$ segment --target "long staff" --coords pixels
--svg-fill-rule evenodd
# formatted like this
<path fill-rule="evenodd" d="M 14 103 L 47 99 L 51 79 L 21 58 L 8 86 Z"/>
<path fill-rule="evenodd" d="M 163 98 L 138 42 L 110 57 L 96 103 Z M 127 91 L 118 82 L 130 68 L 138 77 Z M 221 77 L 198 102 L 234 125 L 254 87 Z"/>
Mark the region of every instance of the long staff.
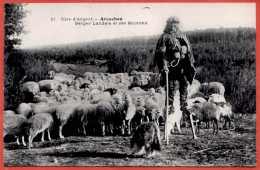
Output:
<path fill-rule="evenodd" d="M 165 131 L 164 136 L 165 134 L 164 138 L 166 141 L 166 145 L 170 144 L 169 143 L 168 134 L 168 118 L 169 106 L 168 108 L 169 104 L 169 100 L 168 102 L 169 96 L 169 92 L 168 77 L 168 71 L 166 71 L 166 108 L 165 123 Z"/>

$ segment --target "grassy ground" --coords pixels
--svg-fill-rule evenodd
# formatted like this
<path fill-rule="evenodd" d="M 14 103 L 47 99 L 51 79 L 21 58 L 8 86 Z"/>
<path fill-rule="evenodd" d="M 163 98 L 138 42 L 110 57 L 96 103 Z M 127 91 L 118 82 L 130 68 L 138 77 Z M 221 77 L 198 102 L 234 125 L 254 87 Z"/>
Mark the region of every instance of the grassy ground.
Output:
<path fill-rule="evenodd" d="M 224 130 L 221 129 L 217 135 L 212 135 L 212 129 L 202 129 L 197 140 L 192 140 L 191 131 L 189 128 L 182 128 L 183 134 L 170 134 L 169 139 L 170 144 L 166 146 L 164 141 L 162 141 L 163 147 L 158 156 L 151 158 L 136 158 L 131 155 L 130 140 L 130 136 L 108 136 L 104 137 L 90 136 L 83 137 L 81 136 L 71 136 L 64 139 L 55 139 L 51 141 L 41 142 L 34 141 L 34 147 L 29 150 L 25 147 L 21 146 L 17 146 L 15 142 L 7 143 L 4 144 L 4 165 L 7 166 L 256 166 L 256 122 L 255 117 L 246 116 L 242 119 L 237 119 L 232 123 L 235 128 L 228 130 Z M 161 127 L 161 135 L 163 138 L 163 127 Z"/>

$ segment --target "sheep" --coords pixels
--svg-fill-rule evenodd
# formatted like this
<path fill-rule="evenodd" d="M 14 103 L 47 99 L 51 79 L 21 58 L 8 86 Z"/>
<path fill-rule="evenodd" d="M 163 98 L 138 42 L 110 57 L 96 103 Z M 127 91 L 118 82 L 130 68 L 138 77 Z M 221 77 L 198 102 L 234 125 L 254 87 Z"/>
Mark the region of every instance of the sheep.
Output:
<path fill-rule="evenodd" d="M 192 84 L 188 86 L 188 91 L 187 89 L 188 93 L 188 96 L 186 97 L 190 98 L 192 98 L 190 97 L 199 92 L 200 88 L 200 84 Z"/>
<path fill-rule="evenodd" d="M 223 84 L 219 82 L 212 82 L 208 83 L 202 83 L 200 89 L 200 91 L 204 93 L 206 95 L 210 95 L 215 93 L 220 95 L 224 96 L 225 90 L 225 88 Z"/>
<path fill-rule="evenodd" d="M 220 119 L 221 113 L 219 108 L 216 104 L 208 102 L 203 102 L 205 103 L 195 103 L 192 107 L 188 109 L 191 114 L 195 115 L 195 120 L 197 120 L 198 121 L 197 126 L 196 132 L 199 133 L 199 128 L 201 121 L 203 121 L 207 122 L 212 121 L 213 123 L 213 134 L 217 134 L 218 132 L 218 122 Z"/>
<path fill-rule="evenodd" d="M 225 120 L 225 124 L 224 122 L 223 129 L 227 128 L 226 127 L 226 124 L 228 121 L 229 125 L 229 129 L 231 126 L 231 119 L 233 116 L 232 107 L 230 103 L 227 103 L 223 102 L 221 103 L 217 103 L 217 105 L 219 108 L 221 115 L 220 117 L 223 117 Z"/>
<path fill-rule="evenodd" d="M 205 94 L 201 92 L 196 92 L 198 93 L 193 94 L 188 98 L 192 99 L 198 97 L 202 97 L 206 99 L 208 99 L 208 96 L 205 96 Z"/>
<path fill-rule="evenodd" d="M 208 102 L 215 103 L 215 104 L 218 103 L 226 103 L 226 101 L 223 95 L 217 94 L 211 94 L 209 97 Z"/>
<path fill-rule="evenodd" d="M 149 118 L 146 120 L 154 122 L 158 125 L 159 125 L 159 118 L 163 116 L 162 111 L 160 108 L 157 109 L 155 108 L 152 109 L 147 111 L 146 114 L 146 116 Z"/>
<path fill-rule="evenodd" d="M 108 88 L 103 91 L 105 92 L 109 92 L 111 96 L 112 95 L 113 95 L 117 93 L 117 89 L 115 88 Z"/>
<path fill-rule="evenodd" d="M 131 139 L 130 138 L 131 148 L 134 148 L 134 150 L 132 154 L 135 156 L 143 156 L 148 158 L 156 155 L 156 151 L 160 151 L 161 149 L 160 129 L 159 128 L 155 123 L 149 122 L 145 122 L 141 124 L 134 133 Z"/>
<path fill-rule="evenodd" d="M 110 101 L 111 100 L 111 96 L 110 92 L 105 92 L 101 93 L 102 94 L 92 96 L 92 100 L 89 102 L 93 104 L 101 102 Z"/>
<path fill-rule="evenodd" d="M 50 129 L 52 128 L 53 124 L 53 118 L 51 114 L 47 113 L 41 113 L 36 115 L 35 115 L 30 118 L 27 123 L 25 128 L 27 132 L 28 136 L 29 135 L 28 139 L 29 143 L 29 150 L 32 146 L 33 148 L 33 143 L 32 145 L 33 139 L 38 135 L 36 134 L 42 133 L 42 136 L 41 141 L 44 142 L 44 133 L 46 129 L 48 136 L 48 140 L 51 140 L 50 133 Z"/>
<path fill-rule="evenodd" d="M 146 99 L 145 98 L 141 96 L 142 97 L 140 97 L 133 99 L 133 103 L 136 107 L 141 106 L 143 107 L 145 105 L 145 101 Z"/>
<path fill-rule="evenodd" d="M 27 118 L 28 118 L 32 115 L 30 115 L 32 110 L 32 108 L 30 104 L 26 103 L 23 103 L 19 104 L 16 110 L 16 113 L 20 115 L 22 115 Z"/>
<path fill-rule="evenodd" d="M 31 103 L 30 104 L 30 105 L 32 109 L 32 114 L 35 115 L 33 114 L 48 113 L 53 114 L 58 106 L 61 104 L 59 103 L 48 103 L 43 102 L 39 103 L 35 103 L 37 104 Z"/>
<path fill-rule="evenodd" d="M 131 132 L 131 120 L 133 117 L 135 113 L 136 109 L 135 105 L 132 103 L 132 99 L 130 95 L 128 93 L 124 93 L 123 96 L 123 100 L 120 104 L 116 104 L 115 109 L 115 113 L 116 125 L 115 123 L 116 129 L 119 125 L 121 128 L 121 134 L 124 135 L 125 133 L 125 129 L 127 129 L 127 134 L 130 134 Z M 127 126 L 126 124 L 127 122 Z"/>
<path fill-rule="evenodd" d="M 40 92 L 35 95 L 41 96 L 39 97 L 48 97 L 48 94 L 44 91 Z"/>
<path fill-rule="evenodd" d="M 103 136 L 107 134 L 107 133 L 112 135 L 114 132 L 114 117 L 115 109 L 112 104 L 111 102 L 103 102 L 99 103 L 96 109 L 96 122 L 99 127 L 95 128 L 98 130 L 101 126 L 101 133 Z M 132 119 L 131 118 L 131 113 L 130 113 L 126 115 L 126 120 Z"/>
<path fill-rule="evenodd" d="M 57 90 L 59 85 L 61 84 L 57 81 L 53 80 L 42 80 L 38 82 L 39 87 L 41 91 L 46 91 L 47 93 L 52 90 Z"/>
<path fill-rule="evenodd" d="M 187 106 L 188 104 L 187 108 L 191 108 L 195 103 L 202 103 L 207 102 L 205 101 L 207 100 L 202 97 L 195 97 L 197 98 L 192 98 L 187 100 Z"/>
<path fill-rule="evenodd" d="M 142 106 L 137 106 L 136 108 L 136 112 L 133 118 L 132 119 L 132 126 L 135 131 L 144 120 L 145 116 L 145 108 Z"/>
<path fill-rule="evenodd" d="M 158 87 L 156 90 L 156 92 L 161 93 L 159 94 L 165 95 L 166 92 L 164 88 L 162 87 Z"/>
<path fill-rule="evenodd" d="M 160 118 L 155 115 L 159 115 L 157 114 L 161 113 L 161 109 L 162 109 L 159 104 L 159 96 L 152 96 L 148 98 L 145 102 L 144 106 L 146 109 L 147 122 L 148 121 L 150 120 L 158 122 L 157 118 Z"/>
<path fill-rule="evenodd" d="M 26 145 L 26 144 L 24 140 L 24 136 L 26 135 L 26 131 L 24 129 L 24 124 L 27 123 L 27 120 L 25 116 L 17 114 L 14 113 L 16 112 L 9 110 L 5 111 L 4 110 L 3 125 L 3 137 L 4 137 L 9 134 L 10 135 L 15 135 L 17 139 L 17 144 L 20 145 L 19 138 L 20 137 L 22 137 L 22 142 L 25 147 Z"/>
<path fill-rule="evenodd" d="M 169 126 L 173 128 L 167 128 L 168 131 L 167 134 L 174 133 L 174 129 L 175 125 L 175 123 L 180 134 L 182 134 L 180 126 L 181 125 L 182 115 L 183 117 L 182 112 L 180 109 L 180 106 L 179 108 L 169 107 L 169 110 L 167 125 L 169 127 Z M 165 120 L 166 110 L 166 106 L 163 111 L 163 114 Z"/>
<path fill-rule="evenodd" d="M 40 89 L 38 83 L 30 81 L 25 83 L 24 82 L 22 89 L 23 92 L 26 93 L 30 93 L 34 95 L 38 93 L 39 91 L 40 93 Z"/>
<path fill-rule="evenodd" d="M 205 93 L 203 94 L 208 95 L 208 91 L 209 83 L 205 82 L 201 84 L 200 88 L 200 92 Z"/>
<path fill-rule="evenodd" d="M 116 107 L 123 102 L 123 101 L 122 97 L 123 99 L 122 95 L 118 94 L 115 94 L 111 96 L 111 98 L 114 103 Z"/>
<path fill-rule="evenodd" d="M 50 70 L 49 72 L 48 70 L 47 79 L 53 79 L 55 75 L 55 71 L 54 70 Z"/>
<path fill-rule="evenodd" d="M 31 82 L 27 82 L 23 84 L 22 90 L 24 94 L 25 98 L 25 102 L 31 102 L 33 100 L 33 96 L 41 91 L 40 90 L 38 83 L 30 81 Z"/>
<path fill-rule="evenodd" d="M 73 119 L 75 116 L 75 112 L 76 108 L 81 104 L 79 103 L 70 103 L 66 104 L 63 104 L 59 106 L 56 108 L 55 117 L 57 120 L 59 127 L 59 136 L 62 140 L 64 137 L 62 134 L 62 129 L 64 125 L 69 121 L 67 120 Z"/>
<path fill-rule="evenodd" d="M 73 78 L 69 78 L 69 76 L 67 74 L 63 73 L 58 73 L 54 76 L 53 80 L 54 80 L 63 84 L 70 85 L 72 84 L 72 80 L 75 78 L 71 79 Z"/>
<path fill-rule="evenodd" d="M 115 111 L 110 101 L 104 102 L 104 101 L 97 104 L 88 104 L 80 106 L 77 108 L 76 109 L 76 116 L 79 122 L 80 120 L 81 124 L 81 127 L 84 135 L 85 134 L 86 134 L 85 126 L 87 125 L 91 127 L 92 128 L 94 133 L 96 134 L 100 132 L 103 136 L 107 134 L 113 134 L 113 130 L 114 114 Z"/>
<path fill-rule="evenodd" d="M 131 88 L 131 91 L 136 92 L 144 92 L 144 90 L 142 88 L 138 87 L 135 87 Z"/>
<path fill-rule="evenodd" d="M 43 97 L 36 95 L 33 97 L 33 101 L 34 103 L 47 102 L 48 100 L 48 98 L 47 97 Z"/>
<path fill-rule="evenodd" d="M 75 108 L 75 121 L 79 123 L 79 132 L 80 132 L 85 135 L 86 135 L 86 131 L 85 127 L 90 124 L 96 124 L 93 122 L 95 118 L 94 117 L 96 116 L 94 116 L 96 112 L 97 104 L 82 104 Z M 94 129 L 93 130 L 94 132 Z"/>
<path fill-rule="evenodd" d="M 132 123 L 131 122 L 133 118 L 136 113 L 136 108 L 134 104 L 130 103 L 128 103 L 128 106 L 126 115 L 125 119 L 127 122 L 127 127 L 126 127 L 128 131 L 127 132 L 128 135 L 130 135 L 132 127 L 131 128 Z"/>
<path fill-rule="evenodd" d="M 225 90 L 225 88 L 223 84 L 219 82 L 210 82 L 208 88 L 208 93 L 211 94 L 216 93 L 221 95 L 224 96 Z"/>
<path fill-rule="evenodd" d="M 192 84 L 196 84 L 200 86 L 201 86 L 201 84 L 198 80 L 194 79 L 193 78 Z"/>

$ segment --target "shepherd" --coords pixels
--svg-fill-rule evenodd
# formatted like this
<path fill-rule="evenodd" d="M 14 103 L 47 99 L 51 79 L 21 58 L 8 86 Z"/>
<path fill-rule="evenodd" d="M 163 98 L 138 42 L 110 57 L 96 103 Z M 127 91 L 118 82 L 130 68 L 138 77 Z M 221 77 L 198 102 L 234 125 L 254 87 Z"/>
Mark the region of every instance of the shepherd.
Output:
<path fill-rule="evenodd" d="M 195 134 L 194 126 L 193 124 L 192 115 L 188 112 L 187 107 L 187 93 L 188 83 L 192 84 L 192 82 L 195 76 L 196 72 L 194 65 L 194 59 L 190 43 L 186 35 L 183 34 L 179 29 L 179 24 L 180 22 L 178 18 L 174 16 L 172 16 L 167 19 L 166 23 L 167 23 L 163 33 L 159 39 L 157 43 L 154 59 L 154 66 L 157 65 L 161 76 L 160 85 L 165 86 L 166 90 L 166 120 L 167 118 L 167 111 L 170 110 L 174 112 L 174 105 L 173 107 L 174 99 L 174 95 L 176 90 L 178 89 L 180 93 L 180 108 L 183 113 L 184 119 L 189 117 L 192 129 L 193 137 L 195 139 L 197 138 Z M 165 126 L 167 129 L 167 122 L 165 119 Z M 166 142 L 168 134 L 165 134 Z M 178 81 L 179 86 L 176 85 Z M 170 108 L 168 108 L 168 103 Z"/>

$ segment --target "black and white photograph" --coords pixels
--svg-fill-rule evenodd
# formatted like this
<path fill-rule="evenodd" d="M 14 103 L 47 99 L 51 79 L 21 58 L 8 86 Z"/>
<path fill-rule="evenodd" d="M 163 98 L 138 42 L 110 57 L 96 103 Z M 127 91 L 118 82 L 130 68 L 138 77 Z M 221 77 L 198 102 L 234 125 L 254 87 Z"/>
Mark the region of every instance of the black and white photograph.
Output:
<path fill-rule="evenodd" d="M 4 167 L 27 166 L 82 167 L 257 167 L 256 134 L 256 3 L 170 3 L 4 3 L 4 76 L 3 149 Z"/>

